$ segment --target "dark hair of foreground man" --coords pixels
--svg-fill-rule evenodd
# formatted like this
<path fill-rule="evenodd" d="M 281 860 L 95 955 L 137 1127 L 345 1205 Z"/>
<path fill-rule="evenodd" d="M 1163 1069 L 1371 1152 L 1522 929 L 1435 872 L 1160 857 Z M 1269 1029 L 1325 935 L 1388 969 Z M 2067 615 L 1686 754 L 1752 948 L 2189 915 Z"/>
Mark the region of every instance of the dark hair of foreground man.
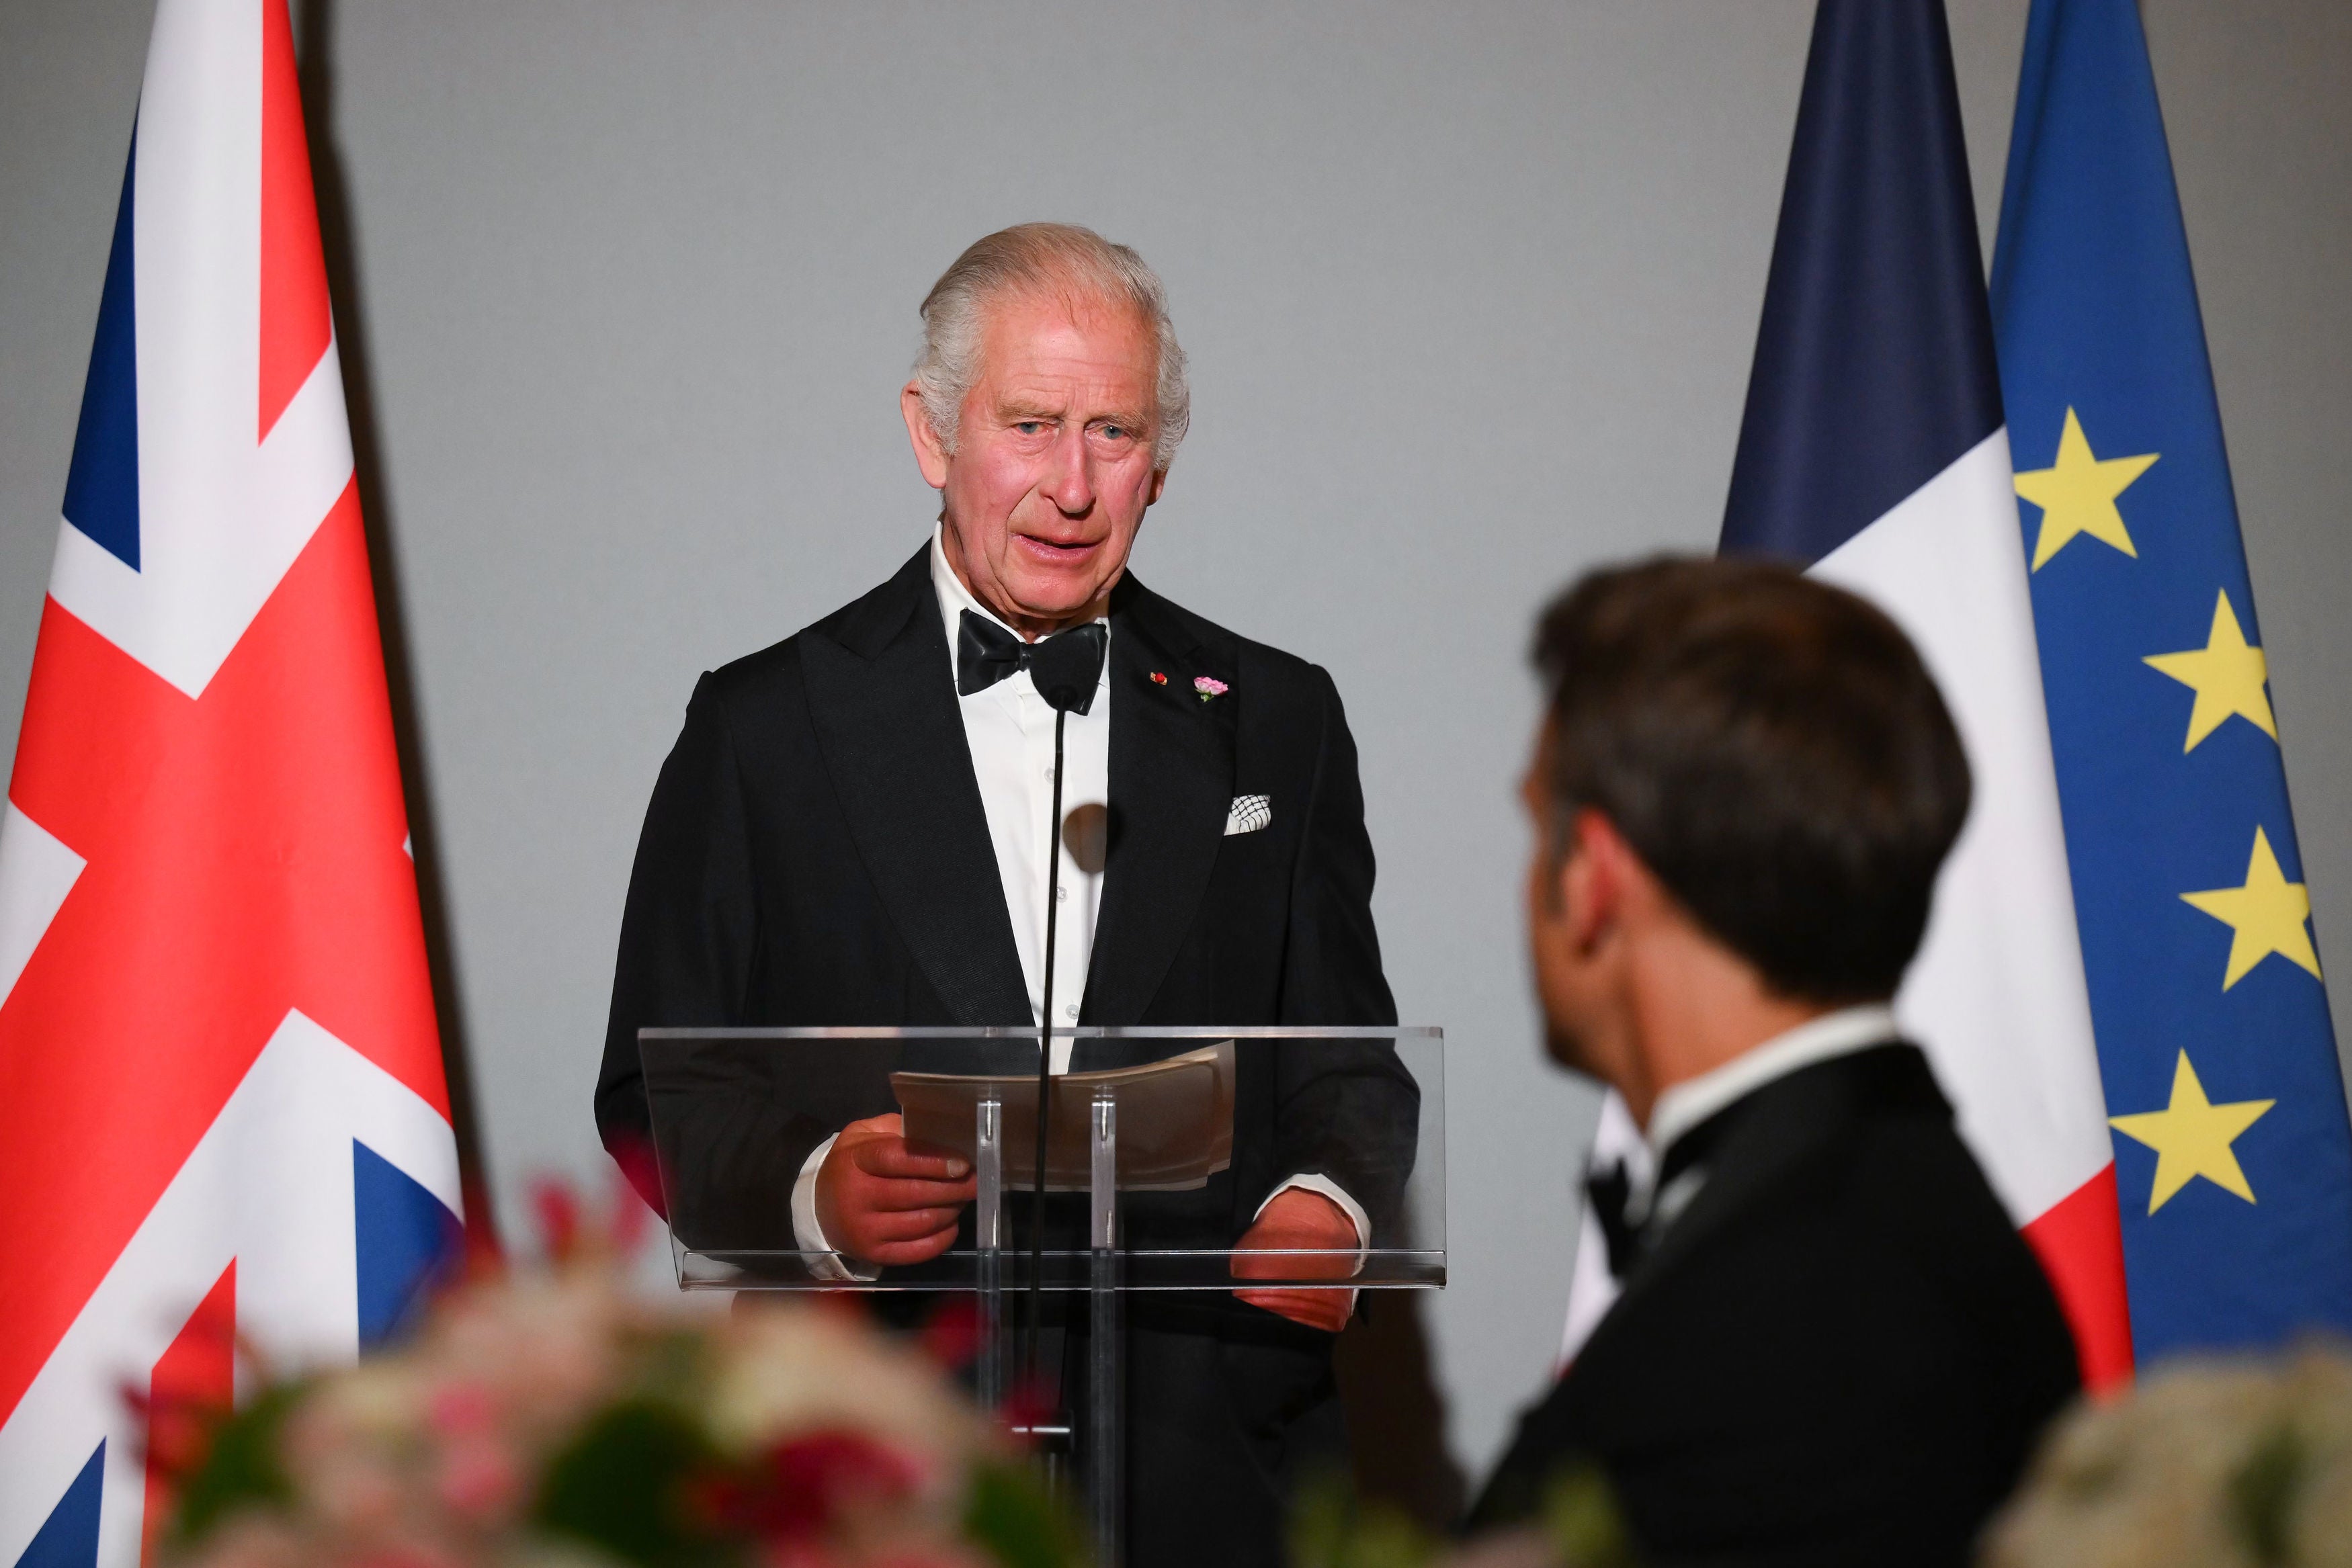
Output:
<path fill-rule="evenodd" d="M 1899 1038 L 1886 1006 L 1922 938 L 1937 871 L 1969 809 L 1969 768 L 1951 719 L 1918 657 L 1893 622 L 1854 596 L 1764 562 L 1660 560 L 1590 576 L 1546 612 L 1534 652 L 1549 707 L 1525 793 L 1540 841 L 1528 876 L 1530 940 L 1552 1054 L 1618 1088 L 1657 1156 L 1657 1181 L 1625 1202 L 1610 1249 L 1622 1293 L 1558 1384 L 1533 1407 L 1471 1515 L 1474 1529 L 1528 1519 L 1564 1465 L 1593 1461 L 1607 1474 L 1647 1563 L 1958 1565 L 2020 1473 L 2041 1428 L 2078 1386 L 2074 1346 L 2048 1282 L 1966 1147 L 1922 1051 Z"/>
<path fill-rule="evenodd" d="M 1936 871 L 1959 830 L 1970 800 L 1968 764 L 1939 694 L 1902 631 L 1867 602 L 1765 561 L 1667 559 L 1592 575 L 1556 601 L 1541 619 L 1533 657 L 1547 689 L 1550 737 L 1547 782 L 1555 810 L 1591 808 L 1606 814 L 1647 866 L 1707 930 L 1750 962 L 1778 991 L 1830 1003 L 1892 996 L 1924 932 Z"/>

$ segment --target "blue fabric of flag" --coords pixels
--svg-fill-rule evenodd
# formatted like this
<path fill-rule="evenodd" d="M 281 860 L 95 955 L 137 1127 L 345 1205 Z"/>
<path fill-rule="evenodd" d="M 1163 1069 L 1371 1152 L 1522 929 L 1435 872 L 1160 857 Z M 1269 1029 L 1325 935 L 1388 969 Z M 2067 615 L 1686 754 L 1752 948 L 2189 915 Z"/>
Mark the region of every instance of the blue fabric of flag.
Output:
<path fill-rule="evenodd" d="M 141 561 L 133 191 L 137 159 L 135 131 L 120 199 L 73 453 L 61 510 L 68 522 L 136 570 Z"/>
<path fill-rule="evenodd" d="M 2133 0 L 2033 0 L 1993 268 L 1992 301 L 2063 819 L 2107 1107 L 2115 1127 L 2134 1347 L 2142 1363 L 2187 1348 L 2270 1344 L 2314 1325 L 2352 1330 L 2352 1134 L 2302 875 L 2194 281 L 2145 37 Z"/>
<path fill-rule="evenodd" d="M 352 1141 L 356 1271 L 359 1343 L 363 1348 L 377 1345 L 396 1333 L 423 1297 L 448 1276 L 461 1256 L 462 1227 L 457 1218 L 432 1192 L 363 1143 Z"/>
<path fill-rule="evenodd" d="M 2001 402 L 1947 22 L 1941 0 L 1824 0 L 1818 8 L 1720 546 L 1724 551 L 1812 562 L 1830 553 L 1990 436 L 2001 424 Z"/>
<path fill-rule="evenodd" d="M 98 1554 L 106 1442 L 101 1439 L 17 1560 L 15 1568 L 95 1568 Z"/>

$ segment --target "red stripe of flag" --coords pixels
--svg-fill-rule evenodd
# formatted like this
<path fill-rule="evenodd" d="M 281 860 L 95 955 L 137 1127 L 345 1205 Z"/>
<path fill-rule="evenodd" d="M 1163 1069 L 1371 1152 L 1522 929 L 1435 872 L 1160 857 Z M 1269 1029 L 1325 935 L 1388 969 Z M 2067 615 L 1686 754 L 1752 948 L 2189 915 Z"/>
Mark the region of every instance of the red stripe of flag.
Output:
<path fill-rule="evenodd" d="M 261 167 L 260 192 L 258 440 L 265 439 L 328 349 L 331 336 L 331 316 L 288 7 L 278 0 L 263 4 Z"/>

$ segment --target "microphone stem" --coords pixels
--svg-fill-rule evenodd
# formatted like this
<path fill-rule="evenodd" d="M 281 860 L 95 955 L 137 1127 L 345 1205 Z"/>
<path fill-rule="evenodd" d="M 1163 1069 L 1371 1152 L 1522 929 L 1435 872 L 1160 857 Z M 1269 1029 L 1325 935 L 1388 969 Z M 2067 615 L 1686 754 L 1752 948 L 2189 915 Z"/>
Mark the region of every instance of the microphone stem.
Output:
<path fill-rule="evenodd" d="M 1055 709 L 1052 806 L 1045 847 L 1049 870 L 1039 1041 L 1038 1093 L 1035 1124 L 1035 1186 L 1032 1220 L 1032 1246 L 1027 1343 L 1024 1359 L 1032 1386 L 1039 1385 L 1038 1358 L 1042 1324 L 1042 1266 L 1050 1105 L 1050 1057 L 1059 890 L 1058 883 L 1066 710 Z"/>

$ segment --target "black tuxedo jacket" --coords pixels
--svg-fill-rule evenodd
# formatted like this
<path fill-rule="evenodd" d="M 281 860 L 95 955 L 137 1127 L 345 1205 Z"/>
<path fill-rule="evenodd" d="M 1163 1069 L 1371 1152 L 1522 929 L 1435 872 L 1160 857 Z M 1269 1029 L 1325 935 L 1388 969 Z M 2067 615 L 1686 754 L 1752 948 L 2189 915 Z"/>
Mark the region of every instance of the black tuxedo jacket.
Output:
<path fill-rule="evenodd" d="M 702 677 L 650 802 L 625 906 L 596 1114 L 608 1148 L 646 1143 L 650 1128 L 635 1031 L 646 1025 L 1034 1025 L 960 711 L 926 547 L 886 584 L 788 640 Z M 1374 871 L 1352 741 L 1324 670 L 1213 626 L 1127 577 L 1111 597 L 1108 845 L 1082 1024 L 1392 1024 L 1370 909 Z M 1339 1441 L 1327 1336 L 1213 1293 L 1130 1302 L 1131 1468 L 1174 1495 L 1221 1499 L 1164 1513 L 1139 1492 L 1131 1516 L 1142 1562 L 1207 1552 L 1235 1562 L 1277 1562 L 1282 1482 L 1306 1455 Z M 1328 1172 L 1385 1228 L 1412 1161 L 1419 1096 L 1391 1054 L 1244 1047 L 1238 1055 L 1234 1166 L 1198 1193 L 1137 1195 L 1123 1206 L 1130 1243 L 1230 1245 L 1278 1181 L 1305 1171 Z M 814 1145 L 851 1119 L 896 1110 L 884 1070 L 869 1063 L 816 1082 L 698 1095 L 689 1108 L 700 1205 L 739 1236 L 763 1223 L 789 1248 L 788 1192 Z M 1271 796 L 1272 822 L 1255 833 L 1224 834 L 1230 804 L 1242 793 Z M 1097 1042 L 1082 1042 L 1074 1066 L 1115 1065 Z M 1192 685 L 1202 674 L 1225 682 L 1226 695 L 1203 703 Z"/>
<path fill-rule="evenodd" d="M 1685 1136 L 1703 1146 L 1704 1186 L 1630 1270 L 1622 1294 L 1549 1396 L 1525 1414 L 1516 1440 L 1472 1512 L 1474 1529 L 1528 1518 L 1549 1477 L 1574 1457 L 1597 1461 L 1612 1479 L 1645 1560 L 1658 1564 L 1962 1565 L 1980 1525 L 2011 1489 L 2041 1429 L 2078 1387 L 2074 1343 L 2045 1277 L 1952 1127 L 1950 1111 L 1916 1049 L 1892 1042 L 1807 1067 L 1765 1085 Z"/>

